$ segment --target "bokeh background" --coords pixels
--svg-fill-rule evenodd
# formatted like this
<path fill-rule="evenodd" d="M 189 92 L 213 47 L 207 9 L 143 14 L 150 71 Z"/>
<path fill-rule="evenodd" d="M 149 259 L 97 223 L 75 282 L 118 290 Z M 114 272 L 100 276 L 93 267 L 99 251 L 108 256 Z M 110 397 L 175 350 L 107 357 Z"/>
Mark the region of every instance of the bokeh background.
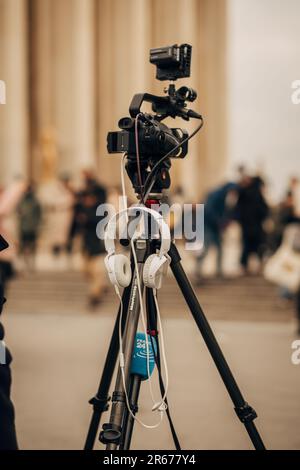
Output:
<path fill-rule="evenodd" d="M 196 290 L 247 399 L 259 412 L 259 426 L 269 448 L 299 448 L 300 409 L 299 405 L 300 367 L 291 363 L 292 343 L 297 337 L 297 294 L 267 281 L 263 275 L 265 262 L 280 246 L 285 228 L 289 223 L 298 224 L 300 215 L 299 168 L 300 135 L 299 128 L 300 106 L 292 103 L 293 81 L 299 80 L 300 34 L 300 2 L 296 0 L 92 0 L 0 0 L 0 79 L 6 83 L 6 104 L 0 106 L 0 230 L 12 246 L 1 254 L 1 268 L 7 280 L 7 303 L 3 320 L 6 330 L 6 340 L 13 353 L 13 394 L 19 443 L 22 448 L 81 448 L 91 414 L 86 401 L 95 393 L 117 306 L 117 300 L 108 287 L 100 264 L 102 253 L 90 249 L 94 241 L 74 229 L 70 246 L 70 230 L 75 219 L 84 225 L 91 216 L 96 193 L 115 204 L 120 184 L 120 155 L 107 155 L 106 133 L 116 129 L 119 118 L 127 115 L 132 95 L 145 91 L 162 95 L 165 83 L 155 80 L 155 67 L 149 63 L 149 48 L 187 42 L 193 45 L 191 77 L 178 82 L 196 88 L 199 97 L 191 106 L 205 117 L 205 127 L 190 143 L 190 151 L 185 160 L 172 162 L 170 199 L 179 202 L 202 203 L 226 182 L 233 181 L 239 191 L 256 179 L 265 182 L 258 188 L 267 209 L 263 220 L 250 219 L 259 225 L 270 243 L 264 239 L 264 257 L 256 248 L 248 269 L 239 261 L 244 242 L 244 226 L 237 216 L 228 217 L 222 229 L 222 276 L 216 277 L 215 250 L 209 251 L 199 279 L 199 254 L 182 251 L 186 269 L 195 281 Z M 251 448 L 244 431 L 237 421 L 227 396 L 173 281 L 168 277 L 161 300 L 171 366 L 170 403 L 183 448 Z M 132 444 L 137 448 L 173 448 L 165 422 L 158 432 L 138 430 Z M 24 199 L 29 186 L 34 198 L 30 211 L 35 234 L 24 252 Z M 147 392 L 143 392 L 141 412 L 145 419 L 150 418 Z M 176 124 L 191 131 L 197 123 L 176 120 Z M 106 290 L 99 302 L 93 297 L 94 289 Z M 128 193 L 134 198 L 128 182 Z M 81 204 L 84 213 L 76 211 Z"/>
<path fill-rule="evenodd" d="M 297 160 L 299 144 L 298 121 L 299 109 L 291 104 L 291 83 L 297 79 L 299 50 L 299 3 L 295 0 L 289 0 L 285 8 L 280 1 L 194 0 L 111 1 L 51 0 L 9 1 L 1 0 L 1 79 L 6 81 L 9 106 L 1 108 L 1 180 L 6 182 L 16 174 L 40 176 L 41 169 L 40 142 L 44 133 L 51 128 L 59 150 L 58 171 L 75 174 L 84 166 L 94 165 L 105 183 L 118 183 L 118 157 L 107 157 L 105 145 L 107 129 L 115 129 L 119 118 L 127 113 L 132 94 L 146 90 L 162 94 L 163 84 L 155 80 L 155 70 L 148 60 L 150 48 L 166 44 L 188 42 L 193 44 L 192 76 L 183 82 L 194 87 L 198 93 L 197 108 L 206 117 L 206 124 L 200 139 L 192 143 L 189 158 L 181 165 L 175 165 L 174 176 L 192 196 L 198 196 L 222 178 L 226 169 L 232 169 L 233 162 L 246 162 L 253 167 L 269 172 L 273 190 L 279 195 L 285 188 L 285 179 L 297 170 Z"/>

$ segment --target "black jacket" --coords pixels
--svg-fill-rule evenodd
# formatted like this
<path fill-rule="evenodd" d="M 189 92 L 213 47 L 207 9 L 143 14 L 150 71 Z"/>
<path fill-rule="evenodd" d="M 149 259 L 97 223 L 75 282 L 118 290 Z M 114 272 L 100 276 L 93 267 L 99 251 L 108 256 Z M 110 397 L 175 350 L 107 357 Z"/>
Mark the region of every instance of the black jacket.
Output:
<path fill-rule="evenodd" d="M 10 398 L 11 378 L 11 373 L 10 366 L 12 359 L 10 352 L 5 346 L 3 342 L 4 338 L 4 329 L 2 324 L 0 322 L 0 450 L 18 450 L 15 427 L 14 408 Z M 0 315 L 2 312 L 2 308 L 5 301 L 3 289 L 3 285 L 0 280 Z M 6 248 L 7 244 L 4 239 L 0 235 L 0 251 Z"/>
<path fill-rule="evenodd" d="M 251 238 L 255 238 L 260 239 L 264 233 L 263 224 L 269 213 L 268 207 L 261 190 L 259 178 L 254 178 L 252 183 L 248 186 L 240 189 L 236 208 L 238 220 L 242 228 L 243 234 Z"/>

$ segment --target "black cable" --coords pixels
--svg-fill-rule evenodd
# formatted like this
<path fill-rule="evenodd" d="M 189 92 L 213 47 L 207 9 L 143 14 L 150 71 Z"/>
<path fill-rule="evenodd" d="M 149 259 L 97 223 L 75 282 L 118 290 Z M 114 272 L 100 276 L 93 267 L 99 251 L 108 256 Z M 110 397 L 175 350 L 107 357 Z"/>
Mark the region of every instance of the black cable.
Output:
<path fill-rule="evenodd" d="M 141 115 L 141 113 L 140 113 L 136 116 L 135 123 L 135 139 L 136 153 L 137 161 L 138 179 L 140 188 L 141 200 L 142 204 L 144 204 L 144 197 L 142 189 L 142 180 L 140 162 L 139 144 L 138 129 L 138 120 Z"/>
<path fill-rule="evenodd" d="M 147 193 L 147 189 L 148 183 L 150 180 L 150 185 L 155 176 L 156 171 L 165 160 L 175 151 L 179 149 L 183 145 L 191 139 L 200 131 L 203 126 L 204 122 L 203 118 L 201 116 L 201 122 L 199 126 L 186 138 L 172 149 L 166 154 L 155 164 L 145 180 L 144 186 L 143 199 L 146 200 L 148 195 Z"/>

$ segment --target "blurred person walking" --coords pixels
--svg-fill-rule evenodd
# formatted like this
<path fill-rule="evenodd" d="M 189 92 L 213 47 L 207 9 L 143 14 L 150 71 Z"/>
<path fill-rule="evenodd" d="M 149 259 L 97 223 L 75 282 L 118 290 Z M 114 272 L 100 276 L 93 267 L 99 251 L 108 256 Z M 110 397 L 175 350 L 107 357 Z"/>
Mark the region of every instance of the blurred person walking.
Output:
<path fill-rule="evenodd" d="M 292 191 L 289 189 L 277 208 L 275 208 L 273 217 L 274 221 L 274 228 L 271 234 L 271 246 L 272 252 L 276 251 L 279 247 L 282 242 L 284 230 L 289 224 L 296 223 L 300 222 L 300 216 L 297 216 L 296 205 L 295 197 Z"/>
<path fill-rule="evenodd" d="M 264 275 L 267 280 L 278 285 L 280 289 L 280 296 L 286 300 L 295 299 L 295 306 L 298 322 L 298 333 L 300 333 L 300 221 L 297 223 L 293 223 L 289 224 L 284 231 L 282 242 L 278 249 L 276 251 L 267 261 L 264 268 Z"/>
<path fill-rule="evenodd" d="M 294 213 L 296 217 L 300 218 L 300 183 L 299 178 L 293 176 L 290 180 L 288 192 L 290 192 L 293 199 L 294 209 Z"/>
<path fill-rule="evenodd" d="M 43 184 L 39 187 L 38 195 L 42 205 L 42 209 L 44 216 L 45 223 L 43 225 L 42 238 L 44 243 L 49 246 L 53 254 L 61 261 L 66 261 L 61 259 L 60 255 L 67 253 L 68 243 L 68 239 L 72 220 L 74 197 L 67 184 L 64 177 L 60 178 L 54 178 Z"/>
<path fill-rule="evenodd" d="M 99 239 L 96 232 L 97 225 L 101 219 L 96 214 L 97 207 L 106 202 L 106 189 L 97 182 L 97 186 L 92 185 L 87 187 L 86 191 L 82 193 L 82 206 L 78 215 L 78 219 L 82 228 L 84 263 L 84 268 L 89 284 L 89 307 L 94 308 L 100 304 L 108 285 L 104 263 L 105 250 L 103 239 Z"/>
<path fill-rule="evenodd" d="M 94 175 L 94 173 L 92 169 L 84 169 L 82 170 L 82 174 L 84 185 L 83 190 L 91 194 L 94 194 L 97 198 L 99 202 L 98 204 L 100 204 L 106 202 L 107 198 L 107 192 L 105 188 L 97 179 Z"/>
<path fill-rule="evenodd" d="M 196 259 L 196 276 L 200 282 L 201 279 L 202 264 L 210 248 L 213 247 L 217 250 L 217 255 L 216 272 L 217 276 L 222 276 L 222 233 L 232 218 L 233 217 L 231 204 L 229 203 L 231 195 L 235 195 L 237 187 L 236 183 L 229 182 L 208 193 L 208 194 L 204 203 L 204 244 L 201 252 Z"/>
<path fill-rule="evenodd" d="M 269 209 L 263 194 L 264 181 L 258 176 L 254 177 L 249 176 L 241 183 L 236 208 L 236 215 L 242 231 L 242 252 L 240 260 L 241 266 L 246 274 L 248 271 L 250 254 L 256 254 L 261 262 L 264 252 L 264 244 L 266 239 L 266 235 L 263 226 L 263 224 L 269 214 Z"/>
<path fill-rule="evenodd" d="M 3 285 L 5 289 L 6 282 L 14 275 L 14 263 L 16 256 L 17 236 L 15 220 L 15 211 L 23 195 L 26 188 L 26 182 L 21 178 L 17 176 L 12 183 L 7 186 L 7 188 L 3 189 L 0 195 L 0 232 L 9 244 L 8 248 L 0 253 L 0 274 Z"/>
<path fill-rule="evenodd" d="M 66 264 L 66 259 L 62 256 L 58 256 L 66 253 L 67 249 L 68 239 L 72 217 L 72 212 L 74 201 L 73 191 L 70 185 L 70 178 L 65 175 L 58 177 L 58 169 L 59 153 L 57 143 L 57 133 L 55 129 L 51 127 L 46 127 L 41 131 L 39 146 L 39 152 L 41 164 L 41 170 L 40 181 L 38 192 L 39 201 L 41 202 L 43 214 L 43 229 L 41 235 L 42 242 L 56 257 L 56 265 L 61 264 L 60 268 L 65 268 Z"/>
<path fill-rule="evenodd" d="M 41 219 L 42 212 L 41 211 L 41 206 L 36 196 L 33 185 L 29 184 L 17 208 L 19 231 L 19 250 L 24 259 L 26 267 L 30 269 L 34 267 L 35 258 L 37 241 Z"/>
<path fill-rule="evenodd" d="M 72 218 L 69 230 L 67 242 L 67 251 L 70 256 L 73 252 L 74 248 L 74 243 L 76 238 L 82 235 L 82 226 L 80 220 L 80 216 L 82 212 L 83 204 L 83 191 L 74 191 L 73 195 L 74 201 L 72 211 Z"/>
<path fill-rule="evenodd" d="M 183 216 L 184 212 L 184 204 L 186 201 L 186 199 L 183 186 L 178 185 L 174 190 L 171 196 L 169 196 L 167 202 L 170 206 L 174 204 L 174 207 L 179 208 L 170 212 L 169 223 L 170 229 L 172 236 L 178 229 L 180 233 L 184 234 L 184 220 Z M 192 218 L 193 221 L 193 215 Z"/>

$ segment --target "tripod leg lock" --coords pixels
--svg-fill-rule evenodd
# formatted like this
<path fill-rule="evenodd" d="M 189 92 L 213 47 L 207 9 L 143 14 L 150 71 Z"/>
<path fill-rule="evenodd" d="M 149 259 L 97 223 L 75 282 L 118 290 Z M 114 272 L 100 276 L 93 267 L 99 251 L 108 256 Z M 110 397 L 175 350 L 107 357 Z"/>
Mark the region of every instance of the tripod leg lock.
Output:
<path fill-rule="evenodd" d="M 126 400 L 126 397 L 124 392 L 116 391 L 114 391 L 112 397 L 112 402 L 124 402 L 125 404 Z"/>
<path fill-rule="evenodd" d="M 114 392 L 112 396 L 112 402 L 117 401 L 125 403 L 126 401 L 126 397 L 124 392 Z M 130 408 L 133 414 L 136 414 L 138 411 L 138 405 L 133 403 L 130 403 Z"/>
<path fill-rule="evenodd" d="M 96 396 L 93 397 L 93 398 L 89 400 L 89 402 L 93 407 L 94 411 L 102 413 L 102 412 L 107 411 L 109 407 L 108 402 L 110 401 L 110 397 L 108 396 L 104 398 L 100 398 Z"/>
<path fill-rule="evenodd" d="M 115 444 L 119 446 L 122 433 L 122 429 L 120 426 L 110 423 L 105 423 L 107 424 L 103 424 L 103 429 L 100 433 L 99 439 L 101 443 L 106 444 Z"/>
<path fill-rule="evenodd" d="M 112 401 L 114 402 L 118 401 L 121 402 L 126 403 L 126 397 L 124 392 L 120 392 L 120 391 L 118 392 L 114 392 L 112 396 Z M 136 404 L 130 403 L 130 408 L 133 414 L 136 414 L 138 411 L 138 405 Z"/>
<path fill-rule="evenodd" d="M 235 408 L 235 411 L 241 422 L 244 423 L 252 422 L 253 420 L 257 418 L 257 414 L 255 410 L 247 403 L 244 403 L 242 406 L 238 407 Z"/>

